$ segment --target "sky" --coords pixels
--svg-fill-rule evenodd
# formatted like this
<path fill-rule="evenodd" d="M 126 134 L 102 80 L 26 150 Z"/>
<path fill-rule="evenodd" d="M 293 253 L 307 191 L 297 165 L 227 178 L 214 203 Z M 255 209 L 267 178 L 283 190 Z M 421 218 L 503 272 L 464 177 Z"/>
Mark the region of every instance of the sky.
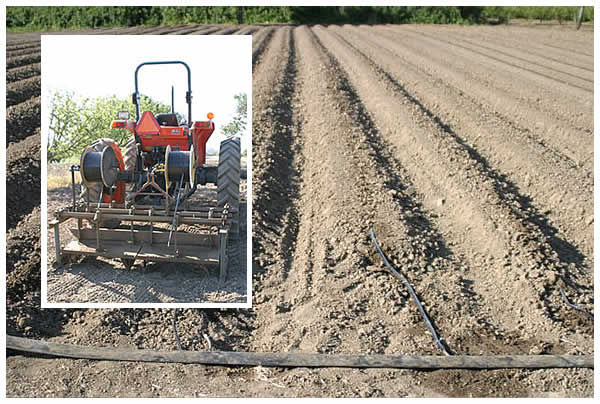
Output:
<path fill-rule="evenodd" d="M 244 92 L 248 95 L 248 123 L 246 132 L 242 137 L 242 149 L 246 149 L 251 143 L 251 97 L 252 85 L 251 36 L 221 35 L 200 36 L 158 35 L 43 35 L 42 40 L 42 127 L 47 128 L 49 109 L 45 108 L 56 91 L 66 91 L 74 93 L 76 97 L 97 97 L 114 95 L 130 99 L 134 90 L 134 71 L 141 62 L 154 61 L 179 60 L 187 63 L 191 71 L 192 99 L 192 120 L 206 120 L 206 114 L 212 111 L 216 128 L 207 145 L 209 149 L 217 150 L 224 137 L 219 130 L 234 117 L 236 102 L 233 95 Z M 171 85 L 175 90 L 175 110 L 187 118 L 187 105 L 184 100 L 187 89 L 187 72 L 183 64 L 159 66 L 145 66 L 140 69 L 138 79 L 140 93 L 167 104 L 171 105 Z"/>

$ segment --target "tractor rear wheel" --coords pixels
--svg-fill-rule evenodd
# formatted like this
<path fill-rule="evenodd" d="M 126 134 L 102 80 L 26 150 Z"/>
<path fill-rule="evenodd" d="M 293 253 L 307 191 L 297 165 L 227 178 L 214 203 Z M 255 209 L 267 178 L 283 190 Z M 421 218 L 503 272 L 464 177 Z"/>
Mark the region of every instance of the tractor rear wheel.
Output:
<path fill-rule="evenodd" d="M 80 202 L 87 203 L 89 193 L 89 198 L 90 206 L 92 207 L 99 202 L 100 195 L 102 191 L 103 185 L 100 181 L 89 186 L 82 182 L 81 187 Z M 94 141 L 91 146 L 96 152 L 101 152 L 112 144 L 117 145 L 115 141 L 109 138 L 102 138 Z M 120 222 L 121 221 L 114 219 L 102 221 L 102 225 L 109 228 L 115 228 L 119 226 Z"/>
<path fill-rule="evenodd" d="M 137 145 L 134 137 L 128 141 L 125 147 L 125 152 L 123 156 L 124 160 L 125 171 L 134 171 L 137 157 Z"/>
<path fill-rule="evenodd" d="M 229 238 L 236 241 L 239 237 L 239 227 L 240 215 L 239 211 L 240 199 L 240 192 L 239 188 L 240 184 L 241 154 L 240 137 L 234 137 L 222 141 L 220 145 L 219 160 L 217 172 L 217 207 L 224 207 L 227 203 L 234 213 L 231 220 L 231 226 L 229 232 Z"/>

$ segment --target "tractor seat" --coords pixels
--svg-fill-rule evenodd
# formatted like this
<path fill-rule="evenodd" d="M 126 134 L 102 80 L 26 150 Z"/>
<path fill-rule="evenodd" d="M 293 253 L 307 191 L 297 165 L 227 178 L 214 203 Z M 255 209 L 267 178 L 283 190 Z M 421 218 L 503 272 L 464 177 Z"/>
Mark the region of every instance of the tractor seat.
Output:
<path fill-rule="evenodd" d="M 155 117 L 160 126 L 172 126 L 174 127 L 179 126 L 176 114 L 165 113 L 163 114 L 157 114 Z"/>

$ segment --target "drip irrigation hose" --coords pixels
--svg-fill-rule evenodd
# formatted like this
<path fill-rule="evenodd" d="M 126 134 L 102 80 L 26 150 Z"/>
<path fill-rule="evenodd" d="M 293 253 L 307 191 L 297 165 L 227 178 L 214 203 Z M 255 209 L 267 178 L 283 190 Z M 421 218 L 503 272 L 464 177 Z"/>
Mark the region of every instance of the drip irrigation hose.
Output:
<path fill-rule="evenodd" d="M 133 262 L 135 262 L 135 260 L 136 260 L 144 245 L 142 241 L 141 244 L 133 259 Z"/>
<path fill-rule="evenodd" d="M 180 179 L 176 202 L 171 229 L 169 235 L 167 246 L 170 246 L 172 235 L 176 225 L 176 219 L 177 211 L 179 203 L 181 191 L 181 189 L 184 177 L 184 174 L 182 174 Z"/>
<path fill-rule="evenodd" d="M 570 307 L 583 313 L 589 317 L 592 321 L 593 323 L 594 319 L 594 316 L 586 310 L 575 304 L 570 302 L 567 297 L 563 289 L 559 285 L 559 290 L 565 303 Z"/>
<path fill-rule="evenodd" d="M 406 277 L 394 269 L 381 249 L 377 242 L 374 231 L 371 228 L 370 233 L 370 237 L 378 253 L 386 266 L 395 277 L 402 281 L 410 293 L 417 306 L 422 317 L 433 337 L 436 343 L 446 356 L 452 355 L 449 350 L 443 338 L 439 336 L 426 313 L 416 293 Z"/>
<path fill-rule="evenodd" d="M 331 354 L 295 352 L 268 352 L 194 351 L 158 351 L 121 349 L 117 347 L 104 347 L 84 346 L 36 340 L 7 335 L 6 340 L 6 347 L 10 350 L 48 355 L 58 357 L 99 360 L 171 363 L 190 363 L 225 366 L 313 367 L 318 368 L 331 367 L 362 368 L 435 369 L 498 369 L 521 368 L 535 369 L 552 368 L 594 368 L 594 355 L 504 355 L 482 356 L 462 355 L 440 356 L 403 355 L 359 354 Z"/>
<path fill-rule="evenodd" d="M 174 309 L 173 312 L 173 327 L 175 339 L 178 350 L 183 350 L 180 339 L 177 327 L 177 325 L 178 309 Z"/>

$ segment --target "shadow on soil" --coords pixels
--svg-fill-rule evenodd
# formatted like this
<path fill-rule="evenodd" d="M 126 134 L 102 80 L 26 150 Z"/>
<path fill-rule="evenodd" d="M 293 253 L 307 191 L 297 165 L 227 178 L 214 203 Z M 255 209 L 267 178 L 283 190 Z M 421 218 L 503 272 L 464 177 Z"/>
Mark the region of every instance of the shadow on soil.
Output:
<path fill-rule="evenodd" d="M 218 304 L 210 294 L 218 292 L 237 293 L 238 286 L 232 289 L 233 283 L 223 285 L 219 284 L 217 268 L 202 267 L 186 264 L 160 263 L 136 264 L 129 270 L 122 268 L 119 264 L 113 265 L 88 256 L 80 262 L 54 268 L 54 275 L 58 277 L 69 274 L 79 278 L 83 288 L 93 287 L 104 291 L 107 301 L 96 301 L 96 303 L 105 303 L 116 300 L 137 303 L 213 302 Z M 241 303 L 245 302 L 246 297 L 243 293 Z M 198 287 L 193 286 L 194 281 Z"/>
<path fill-rule="evenodd" d="M 399 172 L 403 171 L 402 164 L 388 152 L 389 148 L 383 140 L 377 127 L 370 117 L 370 115 L 346 77 L 344 77 L 338 62 L 328 51 L 312 31 L 311 32 L 315 41 L 340 73 L 338 79 L 341 87 L 340 89 L 348 100 L 349 104 L 355 107 L 349 112 L 352 116 L 354 121 L 360 126 L 362 132 L 367 136 L 377 170 L 385 180 L 384 186 L 389 190 L 395 190 L 394 200 L 401 206 L 400 210 L 404 212 L 412 212 L 403 216 L 401 220 L 405 222 L 409 231 L 409 236 L 419 235 L 437 245 L 439 249 L 428 248 L 425 252 L 427 265 L 431 265 L 434 259 L 439 257 L 447 259 L 451 258 L 453 254 L 440 232 L 436 228 L 425 212 L 423 205 L 416 200 L 411 193 L 414 188 L 407 177 L 399 176 Z"/>
<path fill-rule="evenodd" d="M 272 156 L 271 166 L 268 172 L 274 172 L 278 174 L 279 181 L 274 178 L 270 178 L 263 184 L 261 194 L 257 196 L 254 209 L 259 215 L 268 210 L 268 224 L 259 222 L 255 232 L 260 234 L 260 230 L 268 230 L 278 235 L 281 239 L 281 246 L 280 251 L 284 252 L 284 269 L 282 273 L 284 280 L 288 276 L 294 256 L 286 253 L 291 250 L 297 236 L 299 220 L 296 206 L 299 190 L 299 184 L 297 180 L 300 176 L 294 166 L 294 158 L 298 152 L 298 146 L 295 142 L 294 132 L 298 129 L 299 123 L 294 122 L 294 112 L 292 104 L 297 77 L 295 42 L 294 34 L 290 30 L 288 41 L 289 54 L 284 72 L 283 83 L 282 87 L 274 101 L 272 122 L 277 123 L 277 135 L 274 142 L 269 145 L 267 155 Z M 253 244 L 253 256 L 257 257 L 263 254 L 265 248 L 256 238 Z M 256 265 L 255 270 L 262 271 L 271 263 L 267 262 L 262 265 L 263 269 Z"/>
<path fill-rule="evenodd" d="M 418 99 L 408 92 L 408 90 L 388 73 L 377 66 L 362 52 L 347 41 L 341 38 L 358 53 L 365 58 L 375 71 L 387 81 L 408 100 L 419 108 L 422 113 L 426 116 L 442 131 L 453 138 L 460 147 L 467 152 L 471 159 L 478 162 L 484 174 L 493 180 L 495 189 L 498 196 L 512 212 L 516 216 L 525 220 L 528 224 L 532 225 L 540 231 L 548 242 L 558 254 L 560 260 L 565 263 L 575 263 L 580 269 L 584 264 L 584 256 L 579 249 L 569 242 L 558 237 L 558 230 L 550 224 L 549 219 L 541 213 L 539 209 L 534 206 L 531 198 L 522 194 L 517 185 L 512 182 L 504 175 L 493 169 L 485 157 L 463 140 L 452 128 L 449 124 L 445 122 Z"/>

